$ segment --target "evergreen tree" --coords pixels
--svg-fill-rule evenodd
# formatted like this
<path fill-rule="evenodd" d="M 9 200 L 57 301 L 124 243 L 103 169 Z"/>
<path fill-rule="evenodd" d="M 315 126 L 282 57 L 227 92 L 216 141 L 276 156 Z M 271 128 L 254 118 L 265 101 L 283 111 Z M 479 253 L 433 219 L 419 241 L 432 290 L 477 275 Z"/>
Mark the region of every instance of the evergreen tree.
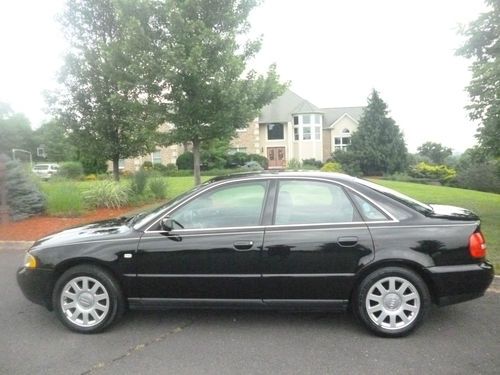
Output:
<path fill-rule="evenodd" d="M 348 155 L 358 164 L 364 175 L 379 175 L 385 173 L 393 173 L 405 170 L 407 163 L 407 150 L 402 132 L 392 118 L 388 117 L 388 112 L 386 103 L 381 99 L 377 91 L 373 90 L 372 94 L 368 99 L 368 103 L 359 122 L 358 130 L 352 134 L 351 145 Z"/>

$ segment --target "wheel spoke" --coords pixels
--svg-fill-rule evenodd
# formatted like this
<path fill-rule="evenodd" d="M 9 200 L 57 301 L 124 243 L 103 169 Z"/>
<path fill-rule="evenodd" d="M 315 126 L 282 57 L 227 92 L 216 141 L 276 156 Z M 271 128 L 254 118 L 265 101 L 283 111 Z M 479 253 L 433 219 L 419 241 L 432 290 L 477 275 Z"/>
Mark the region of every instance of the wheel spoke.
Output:
<path fill-rule="evenodd" d="M 390 315 L 389 317 L 390 323 L 390 327 L 392 328 L 396 328 L 396 315 Z"/>
<path fill-rule="evenodd" d="M 411 293 L 407 295 L 403 295 L 403 301 L 406 303 L 407 302 L 415 299 L 417 295 L 416 294 L 412 292 L 413 293 Z"/>
<path fill-rule="evenodd" d="M 396 282 L 395 278 L 390 278 L 389 281 L 389 287 L 388 291 L 390 292 L 394 292 L 396 291 L 395 280 Z"/>

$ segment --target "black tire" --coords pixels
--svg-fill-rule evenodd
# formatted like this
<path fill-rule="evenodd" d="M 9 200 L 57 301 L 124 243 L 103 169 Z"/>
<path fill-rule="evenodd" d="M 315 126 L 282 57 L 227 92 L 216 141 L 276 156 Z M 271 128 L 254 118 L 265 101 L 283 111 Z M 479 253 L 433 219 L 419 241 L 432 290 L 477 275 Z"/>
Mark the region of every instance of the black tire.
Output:
<path fill-rule="evenodd" d="M 362 280 L 354 294 L 353 309 L 359 320 L 370 330 L 379 336 L 388 337 L 401 337 L 410 333 L 422 323 L 431 305 L 430 293 L 424 280 L 415 272 L 406 268 L 398 267 L 385 267 L 371 273 Z M 367 311 L 369 306 L 371 311 Z"/>
<path fill-rule="evenodd" d="M 121 317 L 125 309 L 124 299 L 119 285 L 113 276 L 107 271 L 96 265 L 85 264 L 73 267 L 64 272 L 55 283 L 52 299 L 54 308 L 58 317 L 63 324 L 70 329 L 76 332 L 87 334 L 101 332 Z M 84 288 L 79 291 L 75 288 L 84 286 L 85 282 L 88 290 L 86 293 Z M 91 292 L 93 288 L 96 288 L 95 292 Z M 75 305 L 75 307 L 68 308 L 71 305 Z M 87 318 L 86 322 L 84 319 L 84 314 Z M 65 294 L 64 298 L 62 295 L 63 291 Z M 75 285 L 76 284 L 73 288 L 70 284 Z M 72 297 L 67 298 L 68 295 Z"/>

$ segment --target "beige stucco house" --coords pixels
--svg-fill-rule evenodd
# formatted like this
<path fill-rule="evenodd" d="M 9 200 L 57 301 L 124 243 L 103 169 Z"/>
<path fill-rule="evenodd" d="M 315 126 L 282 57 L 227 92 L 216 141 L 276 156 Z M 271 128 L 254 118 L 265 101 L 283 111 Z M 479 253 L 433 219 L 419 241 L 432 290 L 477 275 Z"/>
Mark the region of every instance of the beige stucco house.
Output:
<path fill-rule="evenodd" d="M 349 147 L 351 135 L 357 128 L 364 107 L 351 107 L 319 108 L 290 90 L 286 90 L 285 93 L 263 108 L 258 118 L 248 124 L 247 128 L 239 130 L 231 142 L 232 152 L 242 152 L 266 156 L 269 161 L 269 168 L 284 168 L 289 160 L 294 159 L 300 160 L 313 159 L 324 161 L 329 158 L 332 152 L 339 149 L 345 150 Z M 158 148 L 156 152 L 134 159 L 127 159 L 120 162 L 120 168 L 129 171 L 135 171 L 146 161 L 164 164 L 175 163 L 176 159 L 185 149 L 180 145 L 174 145 L 164 148 Z"/>

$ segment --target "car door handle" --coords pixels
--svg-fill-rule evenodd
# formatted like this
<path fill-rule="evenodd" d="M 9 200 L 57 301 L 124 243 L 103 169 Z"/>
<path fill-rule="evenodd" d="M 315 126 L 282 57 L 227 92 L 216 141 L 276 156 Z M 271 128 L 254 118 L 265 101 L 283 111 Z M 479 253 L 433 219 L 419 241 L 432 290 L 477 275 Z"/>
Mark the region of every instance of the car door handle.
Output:
<path fill-rule="evenodd" d="M 253 241 L 237 241 L 233 243 L 233 247 L 237 250 L 241 251 L 250 250 L 253 246 Z"/>
<path fill-rule="evenodd" d="M 339 236 L 337 241 L 340 246 L 345 247 L 353 247 L 357 245 L 358 243 L 358 237 L 352 236 L 341 236 L 340 238 Z"/>

